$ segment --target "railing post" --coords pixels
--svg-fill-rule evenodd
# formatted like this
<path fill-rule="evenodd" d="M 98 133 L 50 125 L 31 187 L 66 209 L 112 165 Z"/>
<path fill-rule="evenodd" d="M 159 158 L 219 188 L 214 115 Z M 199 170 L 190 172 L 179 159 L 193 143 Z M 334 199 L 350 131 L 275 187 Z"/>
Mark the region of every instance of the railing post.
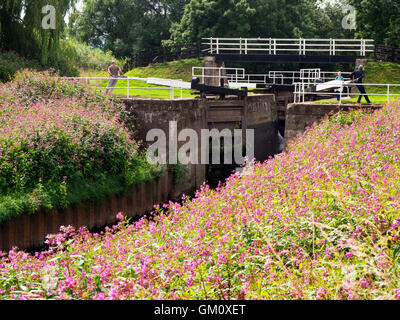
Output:
<path fill-rule="evenodd" d="M 332 51 L 333 49 L 333 54 L 335 57 L 336 53 L 336 41 L 337 40 L 333 39 L 333 46 Z"/>
<path fill-rule="evenodd" d="M 240 38 L 240 56 L 242 53 L 242 38 Z"/>
<path fill-rule="evenodd" d="M 303 41 L 300 37 L 299 42 L 299 55 L 302 55 L 303 49 Z"/>
<path fill-rule="evenodd" d="M 245 42 L 245 53 L 247 56 L 248 49 L 247 51 L 248 47 L 247 49 L 247 43 L 248 41 L 246 37 Z"/>
<path fill-rule="evenodd" d="M 216 46 L 217 54 L 219 54 L 219 38 L 217 38 L 216 41 Z"/>
<path fill-rule="evenodd" d="M 366 56 L 364 55 L 363 44 L 364 40 L 361 40 L 360 45 L 361 46 L 360 51 L 360 55 L 362 56 Z"/>
<path fill-rule="evenodd" d="M 269 53 L 271 56 L 272 50 L 272 39 L 270 36 L 269 41 Z"/>
<path fill-rule="evenodd" d="M 389 104 L 390 100 L 390 86 L 388 83 L 387 88 L 387 101 Z"/>
<path fill-rule="evenodd" d="M 274 39 L 274 55 L 276 55 L 276 48 L 277 46 L 276 39 Z"/>
<path fill-rule="evenodd" d="M 127 78 L 127 97 L 129 100 L 130 96 L 130 85 L 129 78 Z"/>

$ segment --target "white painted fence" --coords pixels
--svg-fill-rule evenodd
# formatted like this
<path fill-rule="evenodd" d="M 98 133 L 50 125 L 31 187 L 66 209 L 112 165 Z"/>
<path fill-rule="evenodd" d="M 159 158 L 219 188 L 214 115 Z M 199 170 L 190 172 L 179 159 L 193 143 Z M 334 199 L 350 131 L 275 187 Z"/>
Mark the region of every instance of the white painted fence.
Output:
<path fill-rule="evenodd" d="M 109 78 L 111 77 L 61 77 L 64 79 L 76 80 L 85 82 L 90 88 L 106 90 L 108 83 L 110 79 L 118 80 L 122 81 L 126 81 L 127 85 L 123 87 L 117 85 L 112 89 L 125 89 L 127 98 L 134 96 L 135 90 L 168 90 L 170 93 L 170 99 L 175 99 L 175 92 L 178 91 L 181 99 L 183 98 L 183 89 L 191 89 L 191 83 L 180 80 L 171 79 L 151 78 L 127 77 Z M 141 81 L 146 82 L 147 84 L 156 85 L 160 87 L 138 87 L 132 86 L 132 81 L 136 81 Z M 91 82 L 98 82 L 105 83 L 102 85 L 92 85 Z"/>
<path fill-rule="evenodd" d="M 392 97 L 400 97 L 400 84 L 370 84 L 362 83 L 362 84 L 338 81 L 336 84 L 331 83 L 329 89 L 336 89 L 336 92 L 324 92 L 318 91 L 317 87 L 315 91 L 307 90 L 310 88 L 308 84 L 303 82 L 295 83 L 294 100 L 295 103 L 300 102 L 305 102 L 305 98 L 307 95 L 311 95 L 326 96 L 330 98 L 337 95 L 339 96 L 339 103 L 341 103 L 344 96 L 344 88 L 347 87 L 351 88 L 356 87 L 362 85 L 366 88 L 367 94 L 370 97 L 377 96 L 386 97 L 386 101 L 389 102 Z M 386 88 L 386 93 L 368 93 L 368 88 L 372 87 L 379 87 Z M 352 93 L 351 90 L 348 90 L 346 99 L 354 96 L 358 96 L 362 93 L 358 92 Z M 393 93 L 393 89 L 397 89 L 397 93 Z M 324 90 L 328 88 L 320 88 L 320 90 Z M 325 84 L 321 84 L 322 86 Z"/>
<path fill-rule="evenodd" d="M 330 55 L 344 55 L 349 53 L 361 56 L 366 56 L 370 53 L 374 52 L 375 45 L 373 39 L 300 39 L 268 38 L 202 38 L 202 44 L 209 46 L 204 51 L 210 54 L 254 54 L 277 55 L 289 54 L 308 55 L 319 53 Z"/>

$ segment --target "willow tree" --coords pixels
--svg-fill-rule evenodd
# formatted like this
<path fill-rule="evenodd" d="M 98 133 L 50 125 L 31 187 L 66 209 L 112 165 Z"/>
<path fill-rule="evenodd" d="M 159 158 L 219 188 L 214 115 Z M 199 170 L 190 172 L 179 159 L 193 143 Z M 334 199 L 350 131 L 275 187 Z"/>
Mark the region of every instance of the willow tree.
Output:
<path fill-rule="evenodd" d="M 40 60 L 43 65 L 53 61 L 57 61 L 59 53 L 59 42 L 65 26 L 64 18 L 69 9 L 77 0 L 3 0 L 0 6 L 1 46 L 7 50 L 14 50 L 25 56 L 29 56 Z M 48 27 L 47 20 L 51 20 L 55 23 Z"/>

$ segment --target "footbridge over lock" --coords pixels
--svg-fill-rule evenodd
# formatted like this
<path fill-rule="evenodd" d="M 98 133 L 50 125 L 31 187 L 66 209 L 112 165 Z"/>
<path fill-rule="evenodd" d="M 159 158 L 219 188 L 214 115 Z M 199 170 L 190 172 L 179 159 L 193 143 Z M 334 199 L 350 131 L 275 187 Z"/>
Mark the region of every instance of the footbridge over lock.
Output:
<path fill-rule="evenodd" d="M 202 50 L 208 55 L 215 57 L 217 61 L 232 62 L 280 63 L 336 63 L 353 64 L 358 59 L 367 57 L 375 52 L 375 47 L 374 40 L 370 39 L 303 39 L 267 38 L 211 38 L 202 38 L 202 44 L 207 48 Z"/>

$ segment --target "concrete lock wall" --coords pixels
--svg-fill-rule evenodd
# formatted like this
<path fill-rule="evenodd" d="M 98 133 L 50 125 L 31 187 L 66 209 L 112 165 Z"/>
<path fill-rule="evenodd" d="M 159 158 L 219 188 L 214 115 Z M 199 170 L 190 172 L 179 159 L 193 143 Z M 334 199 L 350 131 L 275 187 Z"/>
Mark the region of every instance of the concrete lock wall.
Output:
<path fill-rule="evenodd" d="M 199 137 L 201 137 L 201 129 L 207 128 L 206 121 L 205 105 L 201 104 L 201 100 L 191 99 L 168 100 L 144 99 L 123 99 L 126 108 L 130 113 L 135 127 L 137 131 L 137 139 L 142 141 L 147 146 L 153 142 L 146 142 L 146 137 L 149 131 L 153 129 L 160 129 L 165 132 L 167 139 L 167 153 L 169 148 L 169 127 L 170 121 L 177 121 L 178 135 L 181 130 L 189 128 L 195 130 Z M 204 165 L 193 165 L 191 164 L 187 166 L 188 174 L 186 181 L 175 186 L 174 193 L 175 198 L 184 193 L 189 193 L 194 191 L 202 185 L 205 180 L 205 171 L 206 169 Z"/>
<path fill-rule="evenodd" d="M 320 122 L 324 117 L 332 112 L 336 113 L 340 111 L 347 111 L 352 109 L 361 108 L 365 110 L 372 110 L 382 108 L 378 106 L 359 107 L 354 105 L 348 105 L 344 104 L 340 105 L 334 104 L 325 104 L 303 103 L 294 103 L 288 105 L 286 116 L 285 141 L 285 149 L 287 148 L 289 143 L 298 136 L 303 134 L 306 128 L 311 126 L 315 123 Z"/>
<path fill-rule="evenodd" d="M 200 138 L 202 129 L 211 129 L 215 127 L 219 129 L 235 127 L 235 122 L 231 119 L 237 119 L 236 123 L 240 123 L 240 128 L 255 129 L 255 156 L 257 160 L 263 161 L 277 152 L 277 108 L 274 95 L 268 94 L 266 95 L 256 95 L 248 96 L 244 101 L 229 97 L 225 100 L 199 99 L 160 100 L 132 99 L 124 99 L 125 106 L 132 116 L 134 125 L 137 129 L 138 139 L 147 144 L 146 135 L 150 130 L 155 128 L 162 129 L 167 135 L 167 145 L 168 143 L 169 121 L 178 121 L 178 135 L 181 130 L 189 128 L 195 130 Z M 176 186 L 175 195 L 192 192 L 204 183 L 206 174 L 206 166 L 201 164 L 188 166 L 189 172 L 187 181 Z M 211 113 L 219 119 L 217 127 L 210 117 Z M 235 116 L 238 111 L 240 116 Z"/>
<path fill-rule="evenodd" d="M 247 129 L 255 129 L 255 158 L 260 162 L 264 161 L 278 152 L 277 127 L 278 129 L 277 122 L 278 118 L 277 111 L 277 105 L 275 101 L 275 95 L 271 94 L 266 95 L 252 95 L 247 98 Z"/>

